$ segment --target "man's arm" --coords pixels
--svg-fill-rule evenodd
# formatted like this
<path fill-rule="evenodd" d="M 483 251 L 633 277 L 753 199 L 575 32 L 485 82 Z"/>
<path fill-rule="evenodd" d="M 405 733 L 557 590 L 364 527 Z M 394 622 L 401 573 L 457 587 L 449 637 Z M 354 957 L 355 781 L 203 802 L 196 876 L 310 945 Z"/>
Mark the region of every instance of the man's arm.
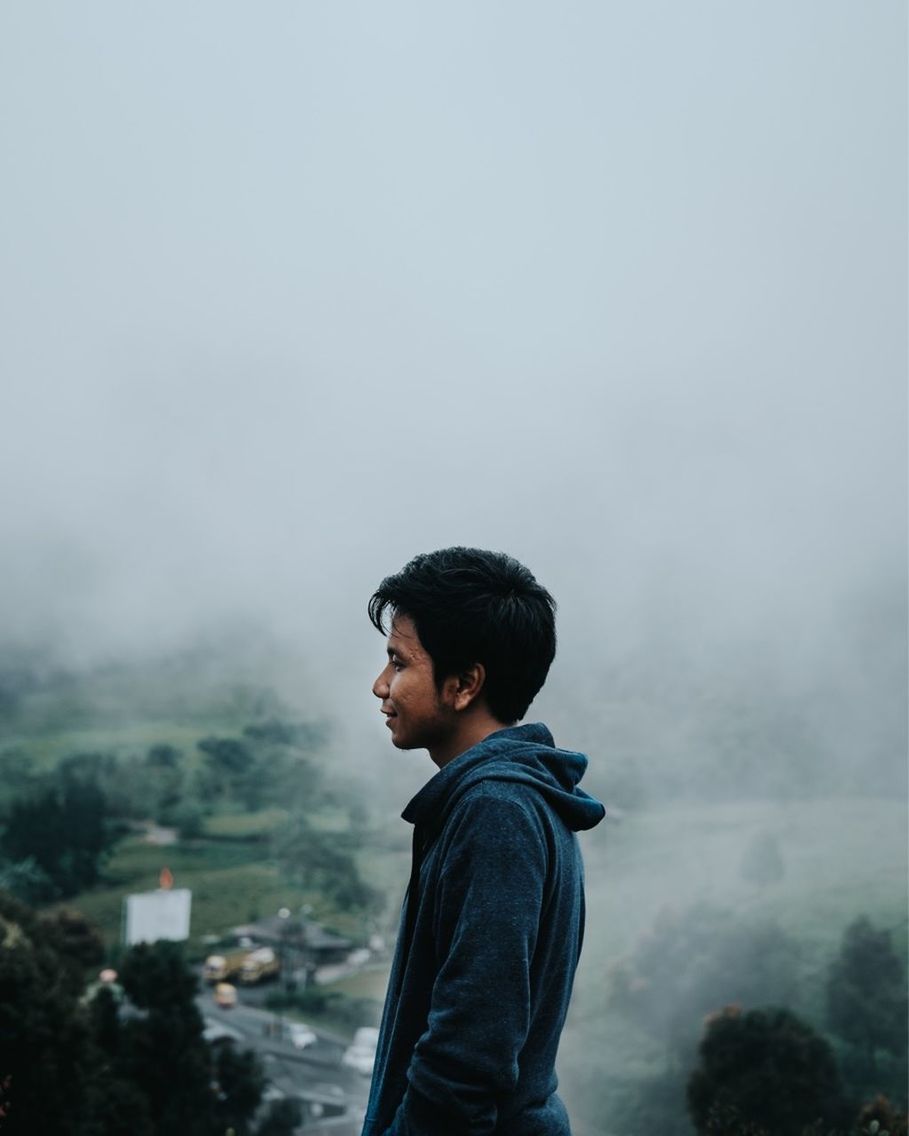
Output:
<path fill-rule="evenodd" d="M 409 1086 L 386 1136 L 480 1136 L 495 1129 L 499 1101 L 514 1089 L 518 1076 L 518 1058 L 528 1033 L 530 1012 L 530 968 L 538 930 L 547 870 L 547 847 L 540 820 L 531 807 L 503 794 L 478 795 L 465 800 L 451 821 L 455 828 L 441 871 L 435 911 L 436 950 L 439 970 L 433 989 L 427 1029 L 417 1043 L 407 1074 Z"/>

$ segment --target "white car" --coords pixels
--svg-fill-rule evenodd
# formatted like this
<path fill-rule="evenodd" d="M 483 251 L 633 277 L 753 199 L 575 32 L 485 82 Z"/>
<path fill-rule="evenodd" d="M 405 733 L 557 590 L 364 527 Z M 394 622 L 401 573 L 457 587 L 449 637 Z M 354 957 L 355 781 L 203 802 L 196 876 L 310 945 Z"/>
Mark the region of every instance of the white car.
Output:
<path fill-rule="evenodd" d="M 376 1054 L 375 1047 L 356 1045 L 351 1045 L 345 1052 L 342 1058 L 342 1064 L 364 1075 L 371 1076 L 373 1071 Z"/>
<path fill-rule="evenodd" d="M 374 1027 L 361 1027 L 356 1030 L 352 1043 L 345 1052 L 342 1058 L 342 1064 L 354 1069 L 364 1075 L 371 1076 L 373 1072 L 379 1035 L 379 1030 Z"/>
<path fill-rule="evenodd" d="M 298 1049 L 303 1049 L 315 1043 L 318 1039 L 316 1034 L 307 1024 L 296 1022 L 291 1022 L 288 1026 L 288 1036 L 291 1043 Z"/>

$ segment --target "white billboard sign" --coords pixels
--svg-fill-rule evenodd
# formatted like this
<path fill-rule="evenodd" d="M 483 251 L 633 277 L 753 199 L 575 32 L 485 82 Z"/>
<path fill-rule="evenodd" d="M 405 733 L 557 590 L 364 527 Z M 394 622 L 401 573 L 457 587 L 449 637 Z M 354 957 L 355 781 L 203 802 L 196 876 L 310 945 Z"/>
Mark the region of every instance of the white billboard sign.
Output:
<path fill-rule="evenodd" d="M 159 889 L 155 891 L 130 895 L 125 901 L 123 941 L 128 946 L 141 942 L 154 942 L 159 940 L 186 941 L 190 936 L 191 889 Z"/>

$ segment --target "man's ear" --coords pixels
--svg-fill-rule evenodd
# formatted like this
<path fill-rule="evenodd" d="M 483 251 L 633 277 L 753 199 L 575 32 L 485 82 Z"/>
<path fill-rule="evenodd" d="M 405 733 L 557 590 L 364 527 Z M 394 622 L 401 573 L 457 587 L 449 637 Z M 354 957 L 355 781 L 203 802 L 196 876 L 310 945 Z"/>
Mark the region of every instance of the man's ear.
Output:
<path fill-rule="evenodd" d="M 456 676 L 452 676 L 452 682 L 453 708 L 457 711 L 465 710 L 476 701 L 484 687 L 486 674 L 485 669 L 482 663 L 475 663 Z"/>

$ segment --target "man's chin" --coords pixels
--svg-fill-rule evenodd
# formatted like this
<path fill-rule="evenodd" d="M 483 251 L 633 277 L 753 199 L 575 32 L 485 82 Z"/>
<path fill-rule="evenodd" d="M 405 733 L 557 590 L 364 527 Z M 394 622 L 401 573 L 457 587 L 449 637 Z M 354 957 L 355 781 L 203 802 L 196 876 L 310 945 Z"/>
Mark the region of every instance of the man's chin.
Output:
<path fill-rule="evenodd" d="M 418 742 L 408 738 L 406 735 L 399 735 L 392 731 L 391 732 L 390 740 L 395 748 L 404 751 L 408 751 L 427 748 L 425 743 Z"/>

